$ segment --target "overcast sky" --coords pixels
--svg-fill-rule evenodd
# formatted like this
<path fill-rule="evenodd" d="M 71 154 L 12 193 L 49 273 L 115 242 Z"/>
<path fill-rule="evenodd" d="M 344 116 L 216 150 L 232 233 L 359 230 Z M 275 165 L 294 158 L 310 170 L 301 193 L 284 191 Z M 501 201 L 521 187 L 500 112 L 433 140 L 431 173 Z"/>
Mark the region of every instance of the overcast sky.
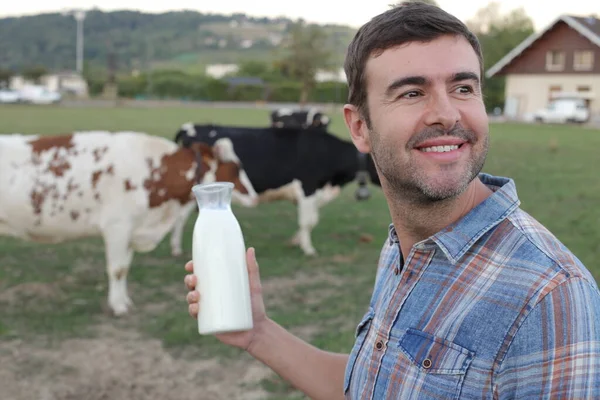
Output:
<path fill-rule="evenodd" d="M 224 13 L 241 12 L 255 16 L 284 16 L 294 19 L 301 17 L 310 22 L 327 23 L 340 23 L 357 27 L 375 15 L 386 10 L 394 0 L 372 0 L 355 2 L 356 7 L 349 7 L 350 2 L 346 0 L 304 0 L 300 1 L 282 0 L 176 0 L 162 1 L 140 0 L 4 0 L 0 10 L 0 16 L 11 16 L 56 11 L 68 8 L 88 8 L 97 7 L 106 11 L 120 9 L 134 9 L 149 12 L 188 9 L 204 12 Z M 546 0 L 502 0 L 502 10 L 508 10 L 524 5 L 525 11 L 533 20 L 537 31 L 561 14 L 586 15 L 600 11 L 597 0 L 550 1 Z M 464 21 L 468 19 L 479 9 L 487 5 L 489 0 L 436 0 L 441 7 Z"/>

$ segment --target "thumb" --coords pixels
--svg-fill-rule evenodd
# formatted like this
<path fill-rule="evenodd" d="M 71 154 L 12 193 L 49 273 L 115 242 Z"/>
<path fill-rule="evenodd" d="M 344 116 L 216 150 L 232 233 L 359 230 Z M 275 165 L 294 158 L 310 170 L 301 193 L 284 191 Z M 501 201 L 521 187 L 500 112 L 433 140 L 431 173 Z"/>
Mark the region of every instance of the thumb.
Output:
<path fill-rule="evenodd" d="M 258 263 L 256 259 L 255 249 L 253 247 L 249 247 L 246 253 L 246 259 L 248 271 L 250 287 L 253 292 L 261 289 L 261 284 L 260 280 Z"/>

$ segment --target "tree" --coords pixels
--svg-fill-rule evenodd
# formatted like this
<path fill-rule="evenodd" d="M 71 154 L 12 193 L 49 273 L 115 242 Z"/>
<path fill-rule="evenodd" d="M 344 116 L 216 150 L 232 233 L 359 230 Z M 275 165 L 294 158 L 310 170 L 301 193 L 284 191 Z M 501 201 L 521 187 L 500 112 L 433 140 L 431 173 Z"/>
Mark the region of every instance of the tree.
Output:
<path fill-rule="evenodd" d="M 316 25 L 307 25 L 302 21 L 290 25 L 288 34 L 283 43 L 284 56 L 277 65 L 278 65 L 282 74 L 298 81 L 302 84 L 302 88 L 299 102 L 302 104 L 306 103 L 309 95 L 316 85 L 316 74 L 319 69 L 329 69 L 330 67 L 328 63 L 331 52 L 325 44 L 327 37 L 323 29 Z"/>
<path fill-rule="evenodd" d="M 8 87 L 10 82 L 10 78 L 13 76 L 13 72 L 11 70 L 7 69 L 0 68 L 0 88 L 4 87 Z"/>
<path fill-rule="evenodd" d="M 262 78 L 269 74 L 270 70 L 270 64 L 260 61 L 248 60 L 250 61 L 244 61 L 239 64 L 239 68 L 235 75 L 238 76 L 254 77 L 258 77 Z"/>
<path fill-rule="evenodd" d="M 478 35 L 482 35 L 487 33 L 490 27 L 494 24 L 501 23 L 502 17 L 500 11 L 500 3 L 496 1 L 492 1 L 486 6 L 478 10 L 473 17 L 465 22 L 469 29 Z"/>
<path fill-rule="evenodd" d="M 43 66 L 35 65 L 37 66 L 32 66 L 24 69 L 22 72 L 23 77 L 26 79 L 32 80 L 34 83 L 38 84 L 40 79 L 43 75 L 47 74 L 47 69 Z"/>
<path fill-rule="evenodd" d="M 481 44 L 484 57 L 484 71 L 495 64 L 515 47 L 534 32 L 533 21 L 528 17 L 523 8 L 514 9 L 506 15 L 500 14 L 500 2 L 492 2 L 485 7 L 477 11 L 474 17 L 466 22 L 467 26 L 477 35 Z M 496 76 L 491 78 L 484 78 L 484 93 L 487 109 L 491 110 L 504 105 L 505 77 Z"/>

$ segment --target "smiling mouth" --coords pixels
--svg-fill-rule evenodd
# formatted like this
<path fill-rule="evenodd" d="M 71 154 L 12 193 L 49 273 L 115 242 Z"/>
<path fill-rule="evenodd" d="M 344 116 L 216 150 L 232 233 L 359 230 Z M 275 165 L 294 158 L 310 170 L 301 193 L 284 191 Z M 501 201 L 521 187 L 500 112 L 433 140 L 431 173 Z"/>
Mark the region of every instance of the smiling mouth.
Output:
<path fill-rule="evenodd" d="M 462 144 L 458 145 L 452 145 L 434 146 L 419 148 L 418 149 L 419 151 L 426 152 L 432 152 L 439 153 L 450 152 L 458 149 L 464 145 Z"/>

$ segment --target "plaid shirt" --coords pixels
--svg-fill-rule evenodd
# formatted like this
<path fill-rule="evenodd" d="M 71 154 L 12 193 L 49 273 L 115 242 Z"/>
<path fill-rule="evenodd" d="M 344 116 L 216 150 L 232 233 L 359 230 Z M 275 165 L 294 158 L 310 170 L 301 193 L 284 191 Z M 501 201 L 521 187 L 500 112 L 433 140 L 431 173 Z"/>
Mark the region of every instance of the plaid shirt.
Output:
<path fill-rule="evenodd" d="M 543 226 L 520 208 L 514 181 L 481 173 L 480 179 L 495 192 L 463 218 L 435 235 L 414 245 L 402 268 L 398 240 L 391 224 L 389 239 L 383 246 L 373 293 L 368 310 L 356 329 L 356 340 L 346 368 L 344 388 L 347 399 L 566 399 L 600 399 L 600 293 L 593 277 L 580 261 Z"/>

